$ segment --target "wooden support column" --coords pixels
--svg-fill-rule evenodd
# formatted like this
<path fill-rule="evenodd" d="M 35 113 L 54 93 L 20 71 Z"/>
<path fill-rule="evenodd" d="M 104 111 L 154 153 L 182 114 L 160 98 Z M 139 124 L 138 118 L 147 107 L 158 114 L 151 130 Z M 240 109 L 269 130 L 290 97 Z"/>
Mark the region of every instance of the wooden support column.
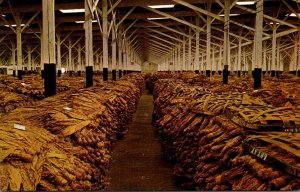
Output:
<path fill-rule="evenodd" d="M 28 56 L 27 54 L 28 63 L 27 67 L 28 69 L 26 70 L 31 71 L 32 69 L 32 50 L 31 45 L 28 45 L 27 48 L 27 52 Z"/>
<path fill-rule="evenodd" d="M 184 37 L 183 42 L 183 56 L 182 65 L 183 71 L 187 71 L 186 64 L 186 42 Z"/>
<path fill-rule="evenodd" d="M 199 48 L 200 32 L 200 30 L 198 29 L 196 29 L 196 41 L 195 56 L 194 62 L 195 70 L 196 74 L 199 74 L 200 67 Z M 196 17 L 196 25 L 199 26 L 199 17 Z"/>
<path fill-rule="evenodd" d="M 120 30 L 118 33 L 118 66 L 119 74 L 119 78 L 121 78 L 123 74 L 122 71 L 122 65 L 123 67 L 122 60 L 122 36 Z"/>
<path fill-rule="evenodd" d="M 298 74 L 298 77 L 300 77 L 300 30 L 298 33 L 298 61 L 296 65 L 296 69 Z"/>
<path fill-rule="evenodd" d="M 211 16 L 207 15 L 207 32 L 206 49 L 206 66 L 205 68 L 206 72 L 206 76 L 208 76 L 208 78 L 211 74 L 211 64 L 212 66 L 211 61 L 211 25 L 212 21 Z M 208 11 L 211 12 L 211 0 L 210 0 L 208 4 Z"/>
<path fill-rule="evenodd" d="M 43 0 L 42 2 L 43 16 L 43 33 L 42 35 L 44 56 L 42 62 L 43 65 L 44 63 L 44 83 L 45 91 L 44 93 L 46 97 L 51 96 L 56 94 L 56 62 L 55 41 L 55 13 L 54 9 L 55 3 L 53 0 Z"/>
<path fill-rule="evenodd" d="M 62 73 L 61 68 L 62 67 L 61 62 L 61 37 L 60 33 L 57 33 L 56 37 L 57 37 L 56 47 L 57 53 L 57 65 L 58 73 L 58 77 L 60 77 Z"/>
<path fill-rule="evenodd" d="M 223 0 L 225 1 L 224 6 L 224 58 L 223 56 L 224 60 L 223 77 L 223 84 L 228 84 L 229 69 L 230 59 L 230 49 L 229 32 L 229 28 L 230 22 L 229 24 L 230 18 L 229 16 L 230 12 L 230 0 Z"/>
<path fill-rule="evenodd" d="M 276 40 L 277 42 L 276 35 L 276 25 L 274 22 L 273 26 L 272 35 L 272 61 L 270 69 L 271 69 L 271 76 L 274 77 L 275 77 L 276 71 L 276 47 L 277 43 Z"/>
<path fill-rule="evenodd" d="M 241 43 L 242 45 L 242 40 L 243 39 L 239 38 L 238 42 L 238 46 L 237 61 L 237 69 L 238 77 L 240 77 L 241 71 L 241 64 L 242 66 L 241 60 L 242 48 Z"/>
<path fill-rule="evenodd" d="M 73 71 L 74 71 L 72 61 L 72 42 L 71 38 L 69 38 L 68 51 L 68 59 L 69 57 L 68 62 L 69 60 L 68 67 L 68 71 L 70 72 L 70 76 Z"/>
<path fill-rule="evenodd" d="M 181 58 L 180 60 L 181 56 L 181 49 L 179 44 L 178 46 L 177 59 L 178 67 L 178 71 L 182 71 L 181 62 Z"/>
<path fill-rule="evenodd" d="M 116 40 L 117 42 L 116 35 L 116 30 L 114 25 L 112 28 L 112 77 L 115 82 L 117 77 L 116 73 L 116 69 L 117 57 L 117 52 L 116 54 L 117 49 Z"/>
<path fill-rule="evenodd" d="M 189 28 L 189 32 L 188 45 L 188 59 L 187 70 L 189 71 L 191 70 L 192 58 L 192 33 L 191 28 Z"/>
<path fill-rule="evenodd" d="M 216 70 L 216 66 L 215 53 L 215 49 L 213 46 L 212 53 L 212 61 L 211 74 L 214 75 Z"/>
<path fill-rule="evenodd" d="M 77 66 L 78 76 L 81 76 L 82 66 L 81 49 L 82 51 L 81 44 L 79 41 L 77 50 L 78 58 L 78 65 Z"/>
<path fill-rule="evenodd" d="M 263 0 L 256 0 L 256 15 L 255 28 L 254 47 L 254 65 L 255 67 L 253 75 L 254 79 L 254 89 L 260 88 L 261 86 L 262 64 L 263 66 L 263 45 L 262 41 L 263 29 L 263 16 L 264 18 L 263 9 Z"/>
<path fill-rule="evenodd" d="M 107 14 L 108 16 L 107 0 L 102 0 L 102 23 L 103 33 L 102 35 L 103 39 L 102 43 L 103 41 L 103 81 L 107 81 L 108 79 L 108 21 Z"/>
<path fill-rule="evenodd" d="M 246 66 L 246 48 L 244 47 L 243 55 L 243 59 L 242 68 L 243 72 L 246 72 L 247 71 Z"/>
<path fill-rule="evenodd" d="M 263 58 L 262 71 L 267 71 L 267 50 L 266 45 L 267 47 L 266 42 L 266 40 L 263 44 Z"/>
<path fill-rule="evenodd" d="M 280 69 L 281 62 L 280 61 L 280 41 L 276 43 L 278 44 L 276 45 L 277 47 L 276 51 L 277 49 L 277 53 L 276 56 L 277 54 L 276 58 L 277 62 L 276 60 L 276 69 L 275 69 L 277 72 L 276 76 L 277 75 L 278 76 Z"/>
<path fill-rule="evenodd" d="M 86 72 L 86 87 L 90 87 L 93 86 L 93 68 L 94 64 L 93 59 L 93 43 L 92 24 L 92 13 L 89 8 L 89 5 L 87 4 L 91 4 L 92 6 L 93 0 L 85 0 L 85 21 L 84 25 L 85 33 L 85 54 Z"/>
<path fill-rule="evenodd" d="M 124 41 L 123 48 L 123 75 L 126 75 L 127 69 L 127 47 L 125 38 L 125 34 L 124 36 L 124 40 L 123 43 Z"/>
<path fill-rule="evenodd" d="M 16 15 L 16 32 L 17 48 L 17 69 L 18 79 L 21 80 L 22 80 L 23 67 L 22 60 L 22 46 L 21 31 L 22 27 L 21 29 L 21 23 L 20 12 L 17 12 Z"/>
<path fill-rule="evenodd" d="M 221 69 L 223 68 L 222 65 L 222 46 L 220 46 L 219 49 L 219 59 L 218 72 L 223 70 Z"/>

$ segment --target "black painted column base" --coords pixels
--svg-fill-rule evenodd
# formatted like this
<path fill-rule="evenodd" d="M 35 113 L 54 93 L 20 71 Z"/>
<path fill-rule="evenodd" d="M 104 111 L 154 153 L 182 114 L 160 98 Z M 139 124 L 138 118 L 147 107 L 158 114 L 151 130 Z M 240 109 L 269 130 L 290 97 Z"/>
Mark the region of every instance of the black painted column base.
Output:
<path fill-rule="evenodd" d="M 211 71 L 210 70 L 206 70 L 206 76 L 209 77 L 211 76 Z"/>
<path fill-rule="evenodd" d="M 60 70 L 58 70 L 58 72 L 57 76 L 60 77 L 61 77 L 62 71 Z"/>
<path fill-rule="evenodd" d="M 41 75 L 44 80 L 45 75 L 44 72 L 45 74 L 44 70 L 41 70 Z"/>
<path fill-rule="evenodd" d="M 78 77 L 80 77 L 82 73 L 83 72 L 79 71 L 77 73 Z"/>
<path fill-rule="evenodd" d="M 271 77 L 275 77 L 276 75 L 276 71 L 275 70 L 271 70 Z"/>
<path fill-rule="evenodd" d="M 222 73 L 222 71 L 218 71 L 218 75 L 221 75 Z"/>
<path fill-rule="evenodd" d="M 103 81 L 108 81 L 109 77 L 109 75 L 108 68 L 103 68 Z"/>
<path fill-rule="evenodd" d="M 228 79 L 229 73 L 228 68 L 229 66 L 228 65 L 224 65 L 223 74 L 223 84 L 228 84 Z"/>
<path fill-rule="evenodd" d="M 261 87 L 261 83 L 262 69 L 260 68 L 255 68 L 253 73 L 254 83 L 254 89 L 257 89 Z"/>
<path fill-rule="evenodd" d="M 297 76 L 300 77 L 300 70 L 297 71 Z"/>
<path fill-rule="evenodd" d="M 119 70 L 119 78 L 122 78 L 123 72 L 122 74 L 122 70 Z"/>
<path fill-rule="evenodd" d="M 44 93 L 45 97 L 47 97 L 52 96 L 56 94 L 56 65 L 54 64 L 44 64 L 44 68 L 43 72 L 44 78 Z"/>
<path fill-rule="evenodd" d="M 238 78 L 239 77 L 241 76 L 241 71 L 237 71 Z"/>
<path fill-rule="evenodd" d="M 123 76 L 127 75 L 126 74 L 126 70 L 123 71 Z"/>
<path fill-rule="evenodd" d="M 117 79 L 117 71 L 116 70 L 112 70 L 112 77 L 113 81 L 116 81 Z"/>
<path fill-rule="evenodd" d="M 198 74 L 200 73 L 199 70 L 195 70 L 195 73 Z"/>
<path fill-rule="evenodd" d="M 18 79 L 21 80 L 22 80 L 23 72 L 22 70 L 18 70 Z"/>
<path fill-rule="evenodd" d="M 88 87 L 92 87 L 93 85 L 93 66 L 86 66 L 86 85 L 87 89 Z"/>
<path fill-rule="evenodd" d="M 213 71 L 211 73 L 213 77 L 216 73 L 216 71 Z"/>
<path fill-rule="evenodd" d="M 16 70 L 13 70 L 13 77 L 16 77 Z"/>

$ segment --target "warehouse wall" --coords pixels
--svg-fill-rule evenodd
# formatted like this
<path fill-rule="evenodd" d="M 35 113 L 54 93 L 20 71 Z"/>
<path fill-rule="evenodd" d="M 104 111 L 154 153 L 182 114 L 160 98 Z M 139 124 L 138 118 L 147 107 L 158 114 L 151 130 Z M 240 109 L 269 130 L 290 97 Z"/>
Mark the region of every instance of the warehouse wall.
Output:
<path fill-rule="evenodd" d="M 142 65 L 142 72 L 154 72 L 158 71 L 158 65 L 157 64 L 146 61 L 146 63 L 145 61 Z"/>

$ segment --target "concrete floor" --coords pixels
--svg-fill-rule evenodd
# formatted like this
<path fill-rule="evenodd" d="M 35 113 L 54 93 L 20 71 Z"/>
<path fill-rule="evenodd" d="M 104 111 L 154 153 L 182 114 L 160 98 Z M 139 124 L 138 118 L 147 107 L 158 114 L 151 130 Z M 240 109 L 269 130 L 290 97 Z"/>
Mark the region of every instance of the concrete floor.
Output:
<path fill-rule="evenodd" d="M 154 128 L 151 124 L 153 105 L 153 96 L 146 92 L 142 96 L 136 113 L 135 114 L 133 122 L 129 126 L 129 131 L 124 140 L 117 142 L 113 149 L 112 162 L 110 170 L 110 184 L 109 190 L 181 190 L 179 186 L 175 184 L 175 180 L 172 174 L 173 166 L 165 161 L 161 159 L 159 136 L 155 133 Z"/>

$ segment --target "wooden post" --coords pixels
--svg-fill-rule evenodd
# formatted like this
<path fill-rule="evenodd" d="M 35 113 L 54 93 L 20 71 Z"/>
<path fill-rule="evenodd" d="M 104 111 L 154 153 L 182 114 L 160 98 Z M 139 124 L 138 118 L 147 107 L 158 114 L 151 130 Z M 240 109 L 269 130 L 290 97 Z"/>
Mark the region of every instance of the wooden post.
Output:
<path fill-rule="evenodd" d="M 198 29 L 196 29 L 196 41 L 195 56 L 194 63 L 195 69 L 195 71 L 198 75 L 200 68 L 199 52 L 199 46 L 200 34 L 200 30 Z M 196 25 L 199 26 L 199 17 L 196 17 Z"/>
<path fill-rule="evenodd" d="M 222 64 L 222 46 L 220 46 L 219 49 L 219 61 L 218 70 L 221 71 L 222 71 L 222 67 L 223 69 Z"/>
<path fill-rule="evenodd" d="M 17 24 L 16 28 L 16 32 L 17 46 L 17 69 L 18 79 L 21 80 L 22 80 L 22 73 L 23 69 L 22 58 L 22 46 L 21 31 L 22 27 L 21 29 L 21 23 L 20 12 L 17 12 L 16 15 L 16 23 L 17 21 L 16 26 Z"/>
<path fill-rule="evenodd" d="M 60 77 L 62 72 L 61 71 L 61 66 L 62 68 L 61 61 L 61 37 L 60 33 L 57 33 L 56 37 L 57 37 L 56 47 L 58 48 L 56 48 L 57 52 L 57 63 L 58 73 L 58 77 Z"/>
<path fill-rule="evenodd" d="M 267 70 L 267 66 L 266 68 L 267 62 L 267 54 L 266 41 L 263 43 L 263 61 L 262 70 L 265 71 Z"/>
<path fill-rule="evenodd" d="M 56 94 L 56 62 L 55 41 L 55 13 L 54 9 L 55 3 L 53 0 L 43 0 L 42 2 L 43 16 L 43 28 L 42 39 L 43 51 L 44 57 L 41 59 L 43 59 L 41 63 L 44 64 L 44 82 L 45 92 L 44 92 L 46 97 L 51 96 Z"/>
<path fill-rule="evenodd" d="M 298 33 L 298 61 L 296 65 L 296 70 L 298 71 L 297 74 L 298 72 L 298 77 L 300 77 L 300 70 L 299 72 L 300 66 L 299 67 L 300 63 L 300 30 Z"/>
<path fill-rule="evenodd" d="M 102 17 L 103 39 L 103 73 L 103 81 L 107 81 L 108 79 L 108 20 L 107 15 L 108 17 L 107 8 L 107 0 L 102 0 Z"/>
<path fill-rule="evenodd" d="M 211 16 L 207 15 L 207 32 L 206 49 L 206 66 L 205 68 L 207 77 L 208 75 L 209 77 L 211 73 L 210 68 L 211 70 L 211 25 L 212 21 Z M 211 12 L 211 0 L 210 0 L 208 4 L 208 11 Z"/>
<path fill-rule="evenodd" d="M 28 71 L 31 71 L 32 69 L 32 59 L 31 55 L 32 57 L 31 45 L 28 45 L 27 48 L 28 60 L 28 64 L 27 68 L 28 66 Z"/>
<path fill-rule="evenodd" d="M 92 14 L 88 6 L 88 1 L 92 5 L 94 0 L 85 0 L 85 21 L 84 25 L 85 33 L 85 53 L 86 71 L 86 87 L 90 87 L 93 86 L 93 43 L 92 24 Z"/>
<path fill-rule="evenodd" d="M 189 28 L 189 32 L 188 45 L 188 61 L 187 70 L 191 71 L 189 70 L 191 70 L 192 58 L 192 33 L 191 28 Z"/>
<path fill-rule="evenodd" d="M 69 72 L 72 73 L 74 69 L 72 67 L 72 42 L 71 38 L 69 38 L 68 53 L 68 59 L 69 57 L 68 62 L 69 60 L 68 66 Z"/>
<path fill-rule="evenodd" d="M 256 14 L 255 29 L 254 48 L 254 64 L 255 68 L 254 73 L 254 88 L 260 88 L 261 86 L 261 77 L 263 61 L 262 54 L 263 54 L 262 33 L 263 35 L 263 0 L 257 0 L 256 3 Z"/>
<path fill-rule="evenodd" d="M 228 80 L 230 59 L 230 49 L 229 32 L 229 28 L 230 22 L 229 24 L 230 18 L 229 16 L 230 12 L 230 0 L 225 0 L 224 7 L 224 50 L 224 60 L 223 77 L 223 84 L 228 84 Z"/>
<path fill-rule="evenodd" d="M 272 35 L 272 56 L 271 71 L 271 76 L 274 77 L 275 77 L 276 69 L 276 46 L 277 42 L 275 41 L 277 41 L 276 36 L 276 25 L 274 22 L 273 26 Z"/>
<path fill-rule="evenodd" d="M 237 58 L 238 56 L 237 61 L 237 66 L 238 76 L 240 76 L 241 70 L 241 63 L 242 65 L 241 60 L 242 46 L 241 47 L 242 41 L 241 37 L 240 39 L 239 37 L 238 45 L 238 49 Z"/>
<path fill-rule="evenodd" d="M 182 57 L 183 61 L 182 59 L 182 65 L 183 71 L 186 71 L 187 70 L 186 65 L 186 42 L 184 37 L 183 42 L 183 59 Z"/>
<path fill-rule="evenodd" d="M 123 66 L 122 61 L 122 38 L 120 30 L 118 33 L 118 66 L 119 74 L 119 78 L 121 78 L 123 74 L 122 71 L 123 68 L 121 67 Z"/>
<path fill-rule="evenodd" d="M 115 26 L 113 26 L 112 29 L 112 78 L 115 82 L 116 80 L 116 65 L 117 61 L 116 63 L 117 58 L 116 51 L 117 51 L 116 44 L 117 38 L 116 40 L 116 35 Z"/>
<path fill-rule="evenodd" d="M 81 44 L 79 41 L 77 50 L 78 58 L 78 67 L 77 65 L 78 76 L 81 76 L 82 66 L 81 50 L 82 48 L 81 49 Z"/>
<path fill-rule="evenodd" d="M 181 49 L 179 44 L 178 46 L 178 50 L 177 54 L 178 52 L 177 59 L 178 67 L 178 71 L 182 71 L 181 62 Z"/>

